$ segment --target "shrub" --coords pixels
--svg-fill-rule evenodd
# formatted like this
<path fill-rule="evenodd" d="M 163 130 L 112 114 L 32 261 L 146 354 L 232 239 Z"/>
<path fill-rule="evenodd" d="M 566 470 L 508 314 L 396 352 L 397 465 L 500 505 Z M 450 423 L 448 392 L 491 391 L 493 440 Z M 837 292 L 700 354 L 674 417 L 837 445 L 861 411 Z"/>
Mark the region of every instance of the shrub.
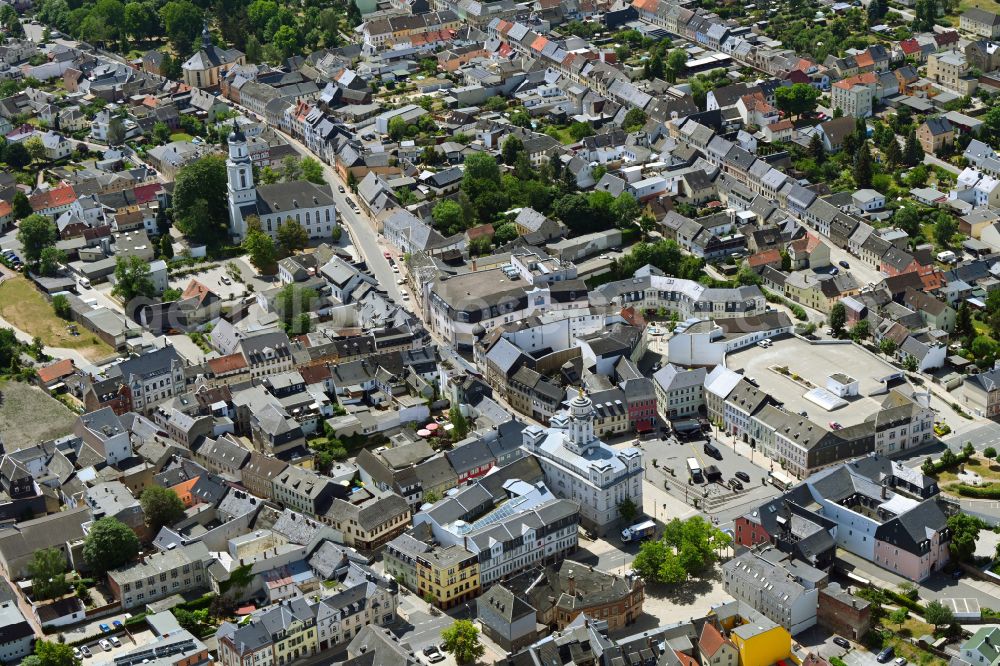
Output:
<path fill-rule="evenodd" d="M 957 489 L 960 496 L 981 499 L 1000 499 L 1000 485 L 994 484 L 979 487 L 960 484 Z"/>

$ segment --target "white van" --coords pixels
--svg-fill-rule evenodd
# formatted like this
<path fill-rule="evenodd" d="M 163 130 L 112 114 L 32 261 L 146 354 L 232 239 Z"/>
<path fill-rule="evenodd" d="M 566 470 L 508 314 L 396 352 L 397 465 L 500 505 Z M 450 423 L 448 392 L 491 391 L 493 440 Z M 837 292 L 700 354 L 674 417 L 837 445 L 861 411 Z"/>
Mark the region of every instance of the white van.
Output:
<path fill-rule="evenodd" d="M 956 255 L 953 251 L 947 250 L 945 251 L 939 252 L 936 256 L 937 261 L 944 263 L 953 263 L 958 260 Z"/>
<path fill-rule="evenodd" d="M 78 284 L 82 287 L 88 289 L 91 287 L 91 283 L 88 278 L 82 277 L 78 279 Z"/>

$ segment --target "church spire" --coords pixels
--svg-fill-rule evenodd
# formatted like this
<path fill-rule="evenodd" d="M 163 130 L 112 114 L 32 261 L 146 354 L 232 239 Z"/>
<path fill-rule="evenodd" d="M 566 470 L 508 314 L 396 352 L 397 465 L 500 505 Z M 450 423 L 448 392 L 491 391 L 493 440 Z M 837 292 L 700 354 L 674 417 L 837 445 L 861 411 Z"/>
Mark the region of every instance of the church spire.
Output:
<path fill-rule="evenodd" d="M 211 35 L 208 28 L 207 20 L 203 21 L 202 42 L 202 49 L 206 50 L 212 47 L 212 40 Z"/>

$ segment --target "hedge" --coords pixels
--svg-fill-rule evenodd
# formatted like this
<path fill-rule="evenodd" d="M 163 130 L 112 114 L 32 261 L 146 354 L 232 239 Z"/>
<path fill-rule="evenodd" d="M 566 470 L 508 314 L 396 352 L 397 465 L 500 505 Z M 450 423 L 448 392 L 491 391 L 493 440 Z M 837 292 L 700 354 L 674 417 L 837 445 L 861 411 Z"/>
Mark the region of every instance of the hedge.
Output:
<path fill-rule="evenodd" d="M 892 590 L 887 590 L 883 589 L 882 591 L 886 598 L 901 606 L 906 608 L 911 611 L 917 613 L 922 617 L 925 615 L 925 608 L 923 605 L 912 599 Z"/>
<path fill-rule="evenodd" d="M 1000 499 L 1000 485 L 994 483 L 987 486 L 979 487 L 962 484 L 958 485 L 958 492 L 960 496 L 982 499 Z"/>

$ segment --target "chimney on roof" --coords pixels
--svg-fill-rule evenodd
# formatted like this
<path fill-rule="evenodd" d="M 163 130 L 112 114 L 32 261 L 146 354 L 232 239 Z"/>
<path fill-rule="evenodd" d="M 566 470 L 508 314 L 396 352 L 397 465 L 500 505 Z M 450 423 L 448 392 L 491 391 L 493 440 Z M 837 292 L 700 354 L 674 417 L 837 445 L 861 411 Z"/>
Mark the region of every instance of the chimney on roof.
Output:
<path fill-rule="evenodd" d="M 567 577 L 567 591 L 571 596 L 575 596 L 575 590 L 576 592 L 575 583 L 575 578 L 573 570 L 569 570 Z"/>

